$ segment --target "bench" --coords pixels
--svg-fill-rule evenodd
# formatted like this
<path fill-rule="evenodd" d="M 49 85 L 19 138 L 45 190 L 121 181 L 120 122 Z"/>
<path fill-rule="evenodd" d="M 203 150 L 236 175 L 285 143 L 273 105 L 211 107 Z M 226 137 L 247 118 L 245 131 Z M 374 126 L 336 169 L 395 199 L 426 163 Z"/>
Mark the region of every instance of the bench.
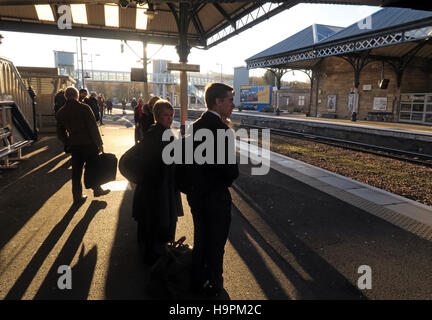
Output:
<path fill-rule="evenodd" d="M 367 120 L 372 121 L 393 121 L 393 113 L 391 112 L 368 112 Z"/>
<path fill-rule="evenodd" d="M 0 141 L 2 142 L 3 146 L 0 147 L 0 160 L 5 164 L 0 166 L 0 168 L 3 169 L 14 168 L 16 165 L 16 163 L 11 164 L 11 161 L 17 161 L 22 160 L 22 154 L 21 149 L 26 146 L 32 143 L 32 141 L 28 140 L 21 141 L 11 144 L 12 133 L 8 127 L 2 127 L 0 130 Z M 17 157 L 11 158 L 8 156 L 14 153 L 17 153 Z"/>
<path fill-rule="evenodd" d="M 337 115 L 335 114 L 322 114 L 321 116 L 322 118 L 335 119 L 337 118 Z"/>

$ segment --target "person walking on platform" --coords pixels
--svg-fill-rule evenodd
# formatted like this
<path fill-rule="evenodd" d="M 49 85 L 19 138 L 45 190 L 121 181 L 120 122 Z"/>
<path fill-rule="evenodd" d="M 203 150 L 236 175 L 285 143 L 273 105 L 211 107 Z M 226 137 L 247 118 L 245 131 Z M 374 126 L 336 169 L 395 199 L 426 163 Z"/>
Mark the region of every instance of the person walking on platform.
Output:
<path fill-rule="evenodd" d="M 134 107 L 134 111 L 135 131 L 135 141 L 136 145 L 140 140 L 141 142 L 143 135 L 142 127 L 143 109 L 144 105 L 143 100 L 144 99 L 138 99 L 138 104 Z"/>
<path fill-rule="evenodd" d="M 103 151 L 103 144 L 101 136 L 98 129 L 94 115 L 88 105 L 78 101 L 79 91 L 73 87 L 68 87 L 65 92 L 66 104 L 56 113 L 57 123 L 57 132 L 58 138 L 62 141 L 65 146 L 65 150 L 72 152 L 72 191 L 74 204 L 82 204 L 86 198 L 82 193 L 82 187 L 81 180 L 84 163 L 89 163 L 97 161 L 98 153 Z M 94 196 L 96 197 L 104 195 L 110 192 L 110 190 L 103 190 L 99 184 L 98 186 L 93 187 Z"/>
<path fill-rule="evenodd" d="M 131 103 L 131 108 L 134 110 L 137 105 L 138 104 L 136 99 L 134 98 L 136 97 L 132 98 Z"/>
<path fill-rule="evenodd" d="M 125 98 L 123 98 L 121 103 L 122 103 L 123 116 L 124 115 L 126 114 L 126 106 L 127 102 Z"/>
<path fill-rule="evenodd" d="M 64 89 L 60 89 L 56 95 L 55 94 L 54 103 L 54 109 L 55 113 L 65 104 L 66 100 L 66 99 L 64 95 Z"/>
<path fill-rule="evenodd" d="M 215 148 L 213 164 L 193 164 L 191 172 L 191 182 L 192 188 L 187 195 L 187 199 L 190 206 L 194 225 L 194 244 L 192 254 L 192 290 L 197 293 L 203 291 L 210 297 L 218 297 L 223 291 L 223 265 L 224 247 L 227 240 L 231 219 L 231 209 L 232 199 L 228 189 L 239 174 L 238 164 L 228 164 L 228 148 L 234 148 L 235 155 L 235 144 L 227 145 L 226 141 L 221 144 L 217 141 L 217 129 L 230 130 L 227 123 L 234 107 L 233 100 L 233 88 L 221 83 L 210 83 L 205 90 L 205 99 L 207 111 L 202 114 L 200 118 L 193 123 L 193 134 L 202 129 L 208 129 L 213 133 Z M 223 151 L 225 155 L 225 164 L 216 164 L 218 156 Z M 218 150 L 219 145 L 223 146 L 225 150 Z"/>
<path fill-rule="evenodd" d="M 93 113 L 96 120 L 97 121 L 99 121 L 99 111 L 97 105 L 97 99 L 96 102 L 90 97 L 88 97 L 88 93 L 86 89 L 80 89 L 79 92 L 79 102 L 81 102 L 87 104 L 91 109 Z"/>
<path fill-rule="evenodd" d="M 154 113 L 156 121 L 144 135 L 142 140 L 138 146 L 143 150 L 140 164 L 145 165 L 141 171 L 144 176 L 141 183 L 136 186 L 133 203 L 133 217 L 138 223 L 138 243 L 145 263 L 152 266 L 165 251 L 165 245 L 170 241 L 174 241 L 177 220 L 179 216 L 183 216 L 183 211 L 180 194 L 175 185 L 175 164 L 166 165 L 162 159 L 162 150 L 170 142 L 166 141 L 162 141 L 162 136 L 166 130 L 170 130 L 174 115 L 174 109 L 168 101 L 162 100 L 158 100 L 154 107 Z"/>
<path fill-rule="evenodd" d="M 140 98 L 137 105 L 134 110 L 135 128 L 135 143 L 138 143 L 142 138 L 144 134 L 154 123 L 154 117 L 152 111 L 153 106 L 160 98 L 156 96 L 151 98 L 147 104 L 143 105 L 143 100 Z"/>
<path fill-rule="evenodd" d="M 101 92 L 98 96 L 97 100 L 99 112 L 100 112 L 100 125 L 103 125 L 103 120 L 104 110 L 106 105 L 104 96 Z"/>
<path fill-rule="evenodd" d="M 111 115 L 112 113 L 113 104 L 111 99 L 109 97 L 106 102 L 107 113 Z"/>

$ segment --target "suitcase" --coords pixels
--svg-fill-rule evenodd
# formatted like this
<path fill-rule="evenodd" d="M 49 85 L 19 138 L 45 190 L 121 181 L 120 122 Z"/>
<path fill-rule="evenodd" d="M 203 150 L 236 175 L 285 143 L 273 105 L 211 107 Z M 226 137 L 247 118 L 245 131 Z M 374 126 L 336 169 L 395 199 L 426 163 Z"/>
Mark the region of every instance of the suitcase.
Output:
<path fill-rule="evenodd" d="M 98 156 L 98 160 L 90 164 L 86 163 L 86 166 L 84 176 L 84 184 L 87 189 L 113 181 L 116 179 L 117 165 L 118 160 L 114 154 L 108 153 L 103 153 Z"/>

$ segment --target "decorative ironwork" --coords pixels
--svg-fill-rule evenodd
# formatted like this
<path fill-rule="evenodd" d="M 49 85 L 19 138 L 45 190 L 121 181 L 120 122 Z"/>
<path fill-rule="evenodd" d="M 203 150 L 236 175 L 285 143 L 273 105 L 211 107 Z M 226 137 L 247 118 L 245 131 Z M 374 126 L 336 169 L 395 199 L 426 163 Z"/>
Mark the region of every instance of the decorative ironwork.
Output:
<path fill-rule="evenodd" d="M 432 26 L 413 29 L 409 29 L 405 31 L 392 32 L 387 34 L 380 35 L 370 38 L 363 39 L 337 44 L 330 45 L 322 44 L 322 47 L 319 45 L 314 48 L 309 48 L 303 52 L 285 55 L 281 57 L 269 58 L 259 61 L 252 61 L 247 63 L 248 69 L 257 68 L 270 67 L 288 63 L 296 62 L 326 57 L 340 55 L 382 47 L 408 42 L 410 42 L 427 39 L 432 37 Z"/>

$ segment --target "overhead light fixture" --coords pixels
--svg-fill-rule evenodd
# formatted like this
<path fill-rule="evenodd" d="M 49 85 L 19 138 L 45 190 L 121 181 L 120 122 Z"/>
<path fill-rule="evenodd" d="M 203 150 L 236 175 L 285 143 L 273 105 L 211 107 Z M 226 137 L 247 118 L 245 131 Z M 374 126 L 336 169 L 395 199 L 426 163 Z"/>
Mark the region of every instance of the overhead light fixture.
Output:
<path fill-rule="evenodd" d="M 73 23 L 82 24 L 88 24 L 87 16 L 87 12 L 86 5 L 84 4 L 71 4 L 72 18 Z"/>
<path fill-rule="evenodd" d="M 119 0 L 118 3 L 121 8 L 125 8 L 129 6 L 130 2 L 129 0 Z"/>
<path fill-rule="evenodd" d="M 115 27 L 119 27 L 119 7 L 114 4 L 105 4 L 104 7 L 105 24 L 106 26 Z"/>
<path fill-rule="evenodd" d="M 35 5 L 35 7 L 39 20 L 46 21 L 55 21 L 54 18 L 51 7 L 50 5 Z"/>

